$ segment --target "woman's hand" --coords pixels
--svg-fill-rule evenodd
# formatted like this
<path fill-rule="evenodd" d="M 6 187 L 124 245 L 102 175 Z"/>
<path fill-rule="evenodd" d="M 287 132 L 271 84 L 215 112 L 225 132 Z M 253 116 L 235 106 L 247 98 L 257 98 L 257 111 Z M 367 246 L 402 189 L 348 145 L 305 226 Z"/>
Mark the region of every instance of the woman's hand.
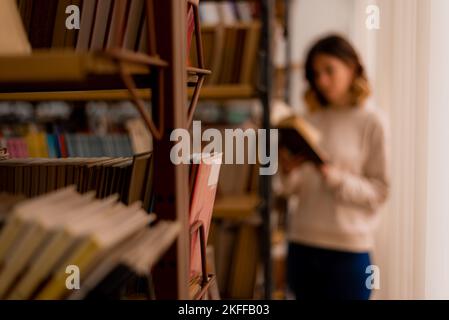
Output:
<path fill-rule="evenodd" d="M 285 149 L 283 148 L 279 150 L 279 160 L 281 172 L 284 174 L 288 174 L 295 169 L 300 167 L 300 166 L 308 160 L 305 157 L 301 156 L 293 156 Z"/>
<path fill-rule="evenodd" d="M 324 164 L 319 167 L 319 169 L 325 181 L 330 187 L 334 187 L 338 186 L 341 182 L 342 176 L 342 171 L 337 167 L 333 165 L 329 164 Z"/>

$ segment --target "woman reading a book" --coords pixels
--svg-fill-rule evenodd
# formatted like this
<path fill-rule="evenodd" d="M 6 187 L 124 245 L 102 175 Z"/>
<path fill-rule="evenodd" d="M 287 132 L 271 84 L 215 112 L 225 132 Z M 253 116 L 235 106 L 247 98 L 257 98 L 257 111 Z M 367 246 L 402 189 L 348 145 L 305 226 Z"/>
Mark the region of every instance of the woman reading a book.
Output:
<path fill-rule="evenodd" d="M 320 146 L 327 156 L 323 163 L 300 154 L 293 155 L 285 148 L 280 147 L 281 182 L 285 193 L 295 197 L 290 210 L 288 228 L 289 251 L 288 256 L 288 284 L 297 299 L 369 299 L 373 287 L 370 254 L 374 240 L 374 231 L 378 218 L 377 212 L 388 196 L 389 180 L 387 169 L 387 137 L 384 121 L 377 110 L 366 107 L 365 102 L 370 92 L 364 69 L 354 48 L 342 37 L 333 35 L 322 39 L 313 46 L 307 56 L 305 68 L 306 78 L 310 87 L 304 98 L 310 110 L 303 118 L 320 132 Z"/>

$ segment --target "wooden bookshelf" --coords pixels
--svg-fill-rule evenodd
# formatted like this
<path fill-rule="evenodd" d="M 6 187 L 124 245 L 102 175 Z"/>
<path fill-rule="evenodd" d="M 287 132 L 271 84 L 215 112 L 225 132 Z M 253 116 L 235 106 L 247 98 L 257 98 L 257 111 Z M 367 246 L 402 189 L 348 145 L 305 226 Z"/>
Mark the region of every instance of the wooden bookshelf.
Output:
<path fill-rule="evenodd" d="M 129 58 L 129 52 L 97 52 L 79 53 L 72 51 L 53 49 L 33 52 L 33 54 L 10 57 L 6 56 L 0 57 L 0 100 L 6 101 L 75 100 L 112 100 L 130 97 L 121 76 L 124 70 L 137 83 L 137 98 L 151 98 L 157 100 L 163 96 L 164 116 L 160 118 L 161 137 L 154 140 L 154 165 L 157 169 L 153 175 L 155 198 L 154 211 L 161 220 L 176 221 L 180 228 L 175 242 L 154 268 L 154 278 L 156 286 L 156 296 L 161 299 L 188 299 L 189 269 L 189 230 L 188 215 L 189 209 L 188 186 L 188 170 L 186 166 L 176 166 L 170 160 L 170 150 L 174 143 L 170 139 L 171 130 L 175 128 L 185 128 L 188 123 L 185 106 L 188 99 L 187 87 L 201 83 L 210 71 L 201 68 L 187 67 L 186 46 L 186 24 L 187 1 L 166 0 L 157 2 L 155 20 L 156 31 L 160 32 L 160 37 L 156 32 L 157 56 L 135 53 Z M 155 81 L 161 79 L 152 75 L 159 75 L 162 68 L 164 73 L 162 83 Z M 117 55 L 124 54 L 124 59 Z"/>

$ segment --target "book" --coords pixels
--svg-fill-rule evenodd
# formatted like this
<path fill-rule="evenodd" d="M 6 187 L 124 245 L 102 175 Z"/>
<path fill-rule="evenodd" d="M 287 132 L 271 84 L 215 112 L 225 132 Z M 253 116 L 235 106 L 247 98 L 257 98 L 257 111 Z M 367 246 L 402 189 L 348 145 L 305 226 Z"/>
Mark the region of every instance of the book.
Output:
<path fill-rule="evenodd" d="M 142 19 L 140 30 L 138 38 L 138 42 L 137 49 L 138 51 L 144 53 L 148 53 L 149 48 L 148 45 L 148 24 L 147 19 Z"/>
<path fill-rule="evenodd" d="M 219 12 L 220 18 L 223 24 L 228 25 L 234 25 L 237 21 L 237 15 L 235 11 L 233 6 L 232 1 L 222 1 L 217 4 Z"/>
<path fill-rule="evenodd" d="M 77 291 L 68 298 L 72 300 L 85 299 L 96 299 L 114 296 L 117 296 L 117 288 L 122 287 L 123 280 L 132 276 L 148 276 L 149 271 L 169 247 L 176 237 L 180 229 L 179 223 L 173 222 L 162 221 L 148 229 L 143 230 L 135 235 L 128 241 L 122 245 L 112 250 L 104 260 L 102 260 L 83 282 L 81 290 Z"/>
<path fill-rule="evenodd" d="M 218 4 L 214 2 L 207 2 L 207 1 L 200 4 L 199 8 L 199 12 L 201 21 L 203 26 L 210 25 L 215 26 L 219 24 L 221 19 L 219 11 Z"/>
<path fill-rule="evenodd" d="M 124 39 L 124 46 L 125 48 L 133 51 L 137 49 L 139 29 L 143 23 L 142 21 L 144 16 L 141 12 L 145 12 L 144 0 L 132 0 L 130 5 L 125 32 Z"/>
<path fill-rule="evenodd" d="M 66 8 L 71 4 L 72 0 L 59 0 L 57 7 L 56 14 L 55 23 L 53 33 L 52 43 L 52 47 L 59 48 L 65 47 L 65 42 L 68 31 L 65 24 L 67 16 L 66 13 Z"/>
<path fill-rule="evenodd" d="M 90 234 L 83 239 L 71 252 L 61 265 L 53 274 L 48 282 L 35 298 L 39 300 L 50 300 L 63 298 L 71 293 L 66 287 L 66 266 L 71 265 L 76 265 L 82 274 L 88 273 L 91 269 L 98 258 L 116 245 L 130 237 L 134 233 L 146 227 L 150 221 L 150 217 L 141 209 L 134 206 L 135 211 L 125 210 L 119 211 L 117 215 L 113 218 L 101 219 L 95 224 L 91 226 Z M 76 225 L 71 227 L 76 229 Z"/>
<path fill-rule="evenodd" d="M 279 130 L 279 148 L 286 148 L 292 155 L 305 157 L 308 160 L 318 164 L 323 164 L 327 162 L 328 157 L 320 145 L 321 135 L 319 131 L 310 123 L 306 121 L 303 117 L 295 116 L 290 116 L 280 121 L 277 126 Z"/>
<path fill-rule="evenodd" d="M 31 53 L 31 46 L 28 40 L 26 32 L 15 0 L 2 0 L 0 3 L 0 55 L 6 55 L 27 54 Z"/>
<path fill-rule="evenodd" d="M 150 175 L 148 175 L 150 168 L 150 164 L 152 157 L 152 153 L 143 153 L 145 154 L 135 155 L 133 159 L 133 164 L 130 179 L 130 187 L 128 195 L 127 203 L 131 204 L 137 201 L 143 200 L 146 184 L 146 178 Z"/>
<path fill-rule="evenodd" d="M 229 278 L 229 282 L 228 295 L 234 299 L 252 299 L 254 295 L 260 248 L 259 231 L 257 227 L 247 224 L 241 226 L 238 232 L 235 246 Z"/>
<path fill-rule="evenodd" d="M 21 0 L 18 2 L 18 6 L 20 14 L 26 35 L 28 35 L 30 30 L 30 25 L 32 12 L 33 0 Z"/>
<path fill-rule="evenodd" d="M 187 55 L 191 54 L 190 53 L 191 46 L 194 33 L 195 29 L 195 21 L 193 4 L 189 4 L 188 6 L 187 21 Z"/>
<path fill-rule="evenodd" d="M 236 3 L 237 12 L 238 16 L 238 19 L 243 22 L 249 22 L 253 21 L 253 19 L 251 7 L 250 3 L 249 3 L 245 1 L 240 1 Z"/>
<path fill-rule="evenodd" d="M 254 73 L 257 59 L 255 58 L 259 49 L 259 45 L 261 30 L 261 24 L 258 22 L 250 23 L 246 29 L 245 43 L 243 45 L 243 56 L 241 59 L 241 70 L 240 75 L 238 81 L 242 83 L 250 84 L 254 82 L 255 76 L 254 78 L 255 71 Z"/>
<path fill-rule="evenodd" d="M 208 237 L 212 216 L 222 160 L 222 154 L 219 153 L 211 155 L 206 154 L 198 155 L 194 155 L 192 159 L 196 158 L 200 160 L 196 170 L 192 172 L 194 176 L 192 193 L 189 216 L 189 222 L 190 226 L 194 225 L 197 221 L 201 221 L 204 229 L 206 243 Z M 194 233 L 191 237 L 190 256 L 190 273 L 192 277 L 202 272 L 201 263 L 201 252 L 200 239 L 198 233 Z"/>
<path fill-rule="evenodd" d="M 150 174 L 151 162 L 151 153 L 135 156 L 134 158 L 124 157 L 112 158 L 108 157 L 86 158 L 66 158 L 62 159 L 50 158 L 34 158 L 6 159 L 0 161 L 0 174 L 7 179 L 0 179 L 0 192 L 6 192 L 14 194 L 22 194 L 28 197 L 33 197 L 74 184 L 77 190 L 83 193 L 94 191 L 98 198 L 104 198 L 112 194 L 117 194 L 122 202 L 141 201 L 149 205 L 152 194 L 152 181 L 145 180 Z"/>
<path fill-rule="evenodd" d="M 64 47 L 72 49 L 75 49 L 79 32 L 79 30 L 75 28 L 76 29 L 67 29 L 65 37 L 64 46 Z M 71 5 L 74 5 L 80 8 L 81 13 L 85 2 L 88 2 L 92 0 L 85 0 L 87 1 L 81 0 L 71 0 Z M 67 18 L 67 13 L 66 16 Z M 81 24 L 80 27 L 81 29 Z"/>
<path fill-rule="evenodd" d="M 126 121 L 126 128 L 128 132 L 131 141 L 132 149 L 134 154 L 138 154 L 153 151 L 153 143 L 151 134 L 149 130 L 145 125 L 142 119 L 137 118 L 135 119 L 131 119 Z"/>
<path fill-rule="evenodd" d="M 34 214 L 29 216 L 28 221 L 24 224 L 21 238 L 16 238 L 14 246 L 15 250 L 9 253 L 6 263 L 4 263 L 0 272 L 0 298 L 4 298 L 11 286 L 17 279 L 17 278 L 31 260 L 34 252 L 45 240 L 50 228 L 61 220 L 63 221 L 67 211 L 63 208 L 80 208 L 86 203 L 91 200 L 91 195 L 82 197 L 69 197 L 64 202 L 60 202 L 52 206 L 51 210 L 47 207 L 41 211 L 38 207 L 33 208 Z"/>
<path fill-rule="evenodd" d="M 127 13 L 129 12 L 130 1 L 126 0 L 122 0 L 120 1 L 114 1 L 112 5 L 111 17 L 111 21 L 108 25 L 107 39 L 106 44 L 106 49 L 112 48 L 118 46 L 121 39 L 118 38 L 118 34 L 116 33 L 116 29 L 120 24 L 126 28 L 127 21 L 128 17 Z M 122 31 L 126 33 L 126 30 Z"/>
<path fill-rule="evenodd" d="M 111 17 L 111 13 L 112 1 L 110 0 L 97 0 L 96 14 L 94 20 L 94 26 L 91 39 L 90 45 L 90 49 L 94 51 L 103 49 L 105 45 L 105 41 L 107 34 L 108 23 Z"/>
<path fill-rule="evenodd" d="M 53 39 L 53 35 L 55 26 L 56 14 L 58 6 L 58 0 L 33 0 L 32 14 L 31 17 L 29 33 L 29 38 L 33 49 L 51 48 Z"/>
<path fill-rule="evenodd" d="M 93 29 L 95 14 L 96 16 L 97 0 L 88 0 L 84 1 L 81 14 L 80 28 L 76 45 L 76 50 L 81 52 L 88 51 Z"/>

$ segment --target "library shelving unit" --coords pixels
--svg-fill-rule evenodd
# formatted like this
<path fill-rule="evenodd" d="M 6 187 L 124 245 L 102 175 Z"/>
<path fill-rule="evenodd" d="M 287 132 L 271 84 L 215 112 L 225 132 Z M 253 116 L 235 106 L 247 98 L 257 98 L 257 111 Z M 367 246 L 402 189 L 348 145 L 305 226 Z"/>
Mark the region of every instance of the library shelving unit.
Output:
<path fill-rule="evenodd" d="M 23 100 L 35 101 L 44 100 L 100 100 L 129 99 L 133 101 L 154 138 L 154 184 L 155 200 L 154 211 L 159 219 L 177 221 L 181 227 L 177 240 L 153 270 L 157 299 L 189 299 L 189 239 L 191 231 L 188 221 L 189 204 L 188 189 L 188 166 L 175 166 L 170 159 L 170 150 L 173 145 L 169 137 L 173 129 L 189 127 L 204 77 L 211 72 L 204 69 L 200 59 L 198 67 L 187 67 L 187 22 L 186 15 L 188 6 L 193 6 L 196 16 L 195 29 L 199 30 L 197 0 L 169 0 L 159 1 L 145 0 L 147 20 L 155 23 L 148 23 L 148 54 L 139 53 L 118 49 L 81 53 L 73 51 L 52 49 L 34 52 L 28 55 L 0 57 L 0 100 L 6 101 Z M 123 43 L 124 21 L 119 22 L 115 31 L 118 36 L 115 48 L 121 48 L 120 43 Z M 195 298 L 200 299 L 214 278 L 203 274 L 202 290 Z M 185 108 L 188 97 L 188 86 L 192 87 L 190 109 Z M 152 115 L 142 102 L 151 98 L 152 106 Z M 201 226 L 195 225 L 192 232 L 201 231 Z"/>
<path fill-rule="evenodd" d="M 272 28 L 275 16 L 275 0 L 244 0 L 250 2 L 256 2 L 260 3 L 260 18 L 261 30 L 260 43 L 256 62 L 258 66 L 258 78 L 255 85 L 251 83 L 205 85 L 200 99 L 230 100 L 239 99 L 243 100 L 248 99 L 257 99 L 261 102 L 262 108 L 262 118 L 261 129 L 270 129 L 270 113 L 273 94 L 273 79 L 272 45 L 271 41 L 273 34 Z M 271 299 L 272 295 L 272 279 L 270 213 L 272 205 L 271 192 L 271 176 L 260 176 L 258 193 L 239 196 L 226 196 L 222 199 L 217 199 L 214 210 L 214 218 L 224 218 L 236 221 L 240 220 L 248 216 L 255 211 L 259 211 L 262 223 L 261 246 L 261 253 L 264 277 L 264 299 Z M 268 134 L 266 150 L 269 150 L 270 142 Z M 221 0 L 202 0 L 205 2 L 218 2 Z"/>

